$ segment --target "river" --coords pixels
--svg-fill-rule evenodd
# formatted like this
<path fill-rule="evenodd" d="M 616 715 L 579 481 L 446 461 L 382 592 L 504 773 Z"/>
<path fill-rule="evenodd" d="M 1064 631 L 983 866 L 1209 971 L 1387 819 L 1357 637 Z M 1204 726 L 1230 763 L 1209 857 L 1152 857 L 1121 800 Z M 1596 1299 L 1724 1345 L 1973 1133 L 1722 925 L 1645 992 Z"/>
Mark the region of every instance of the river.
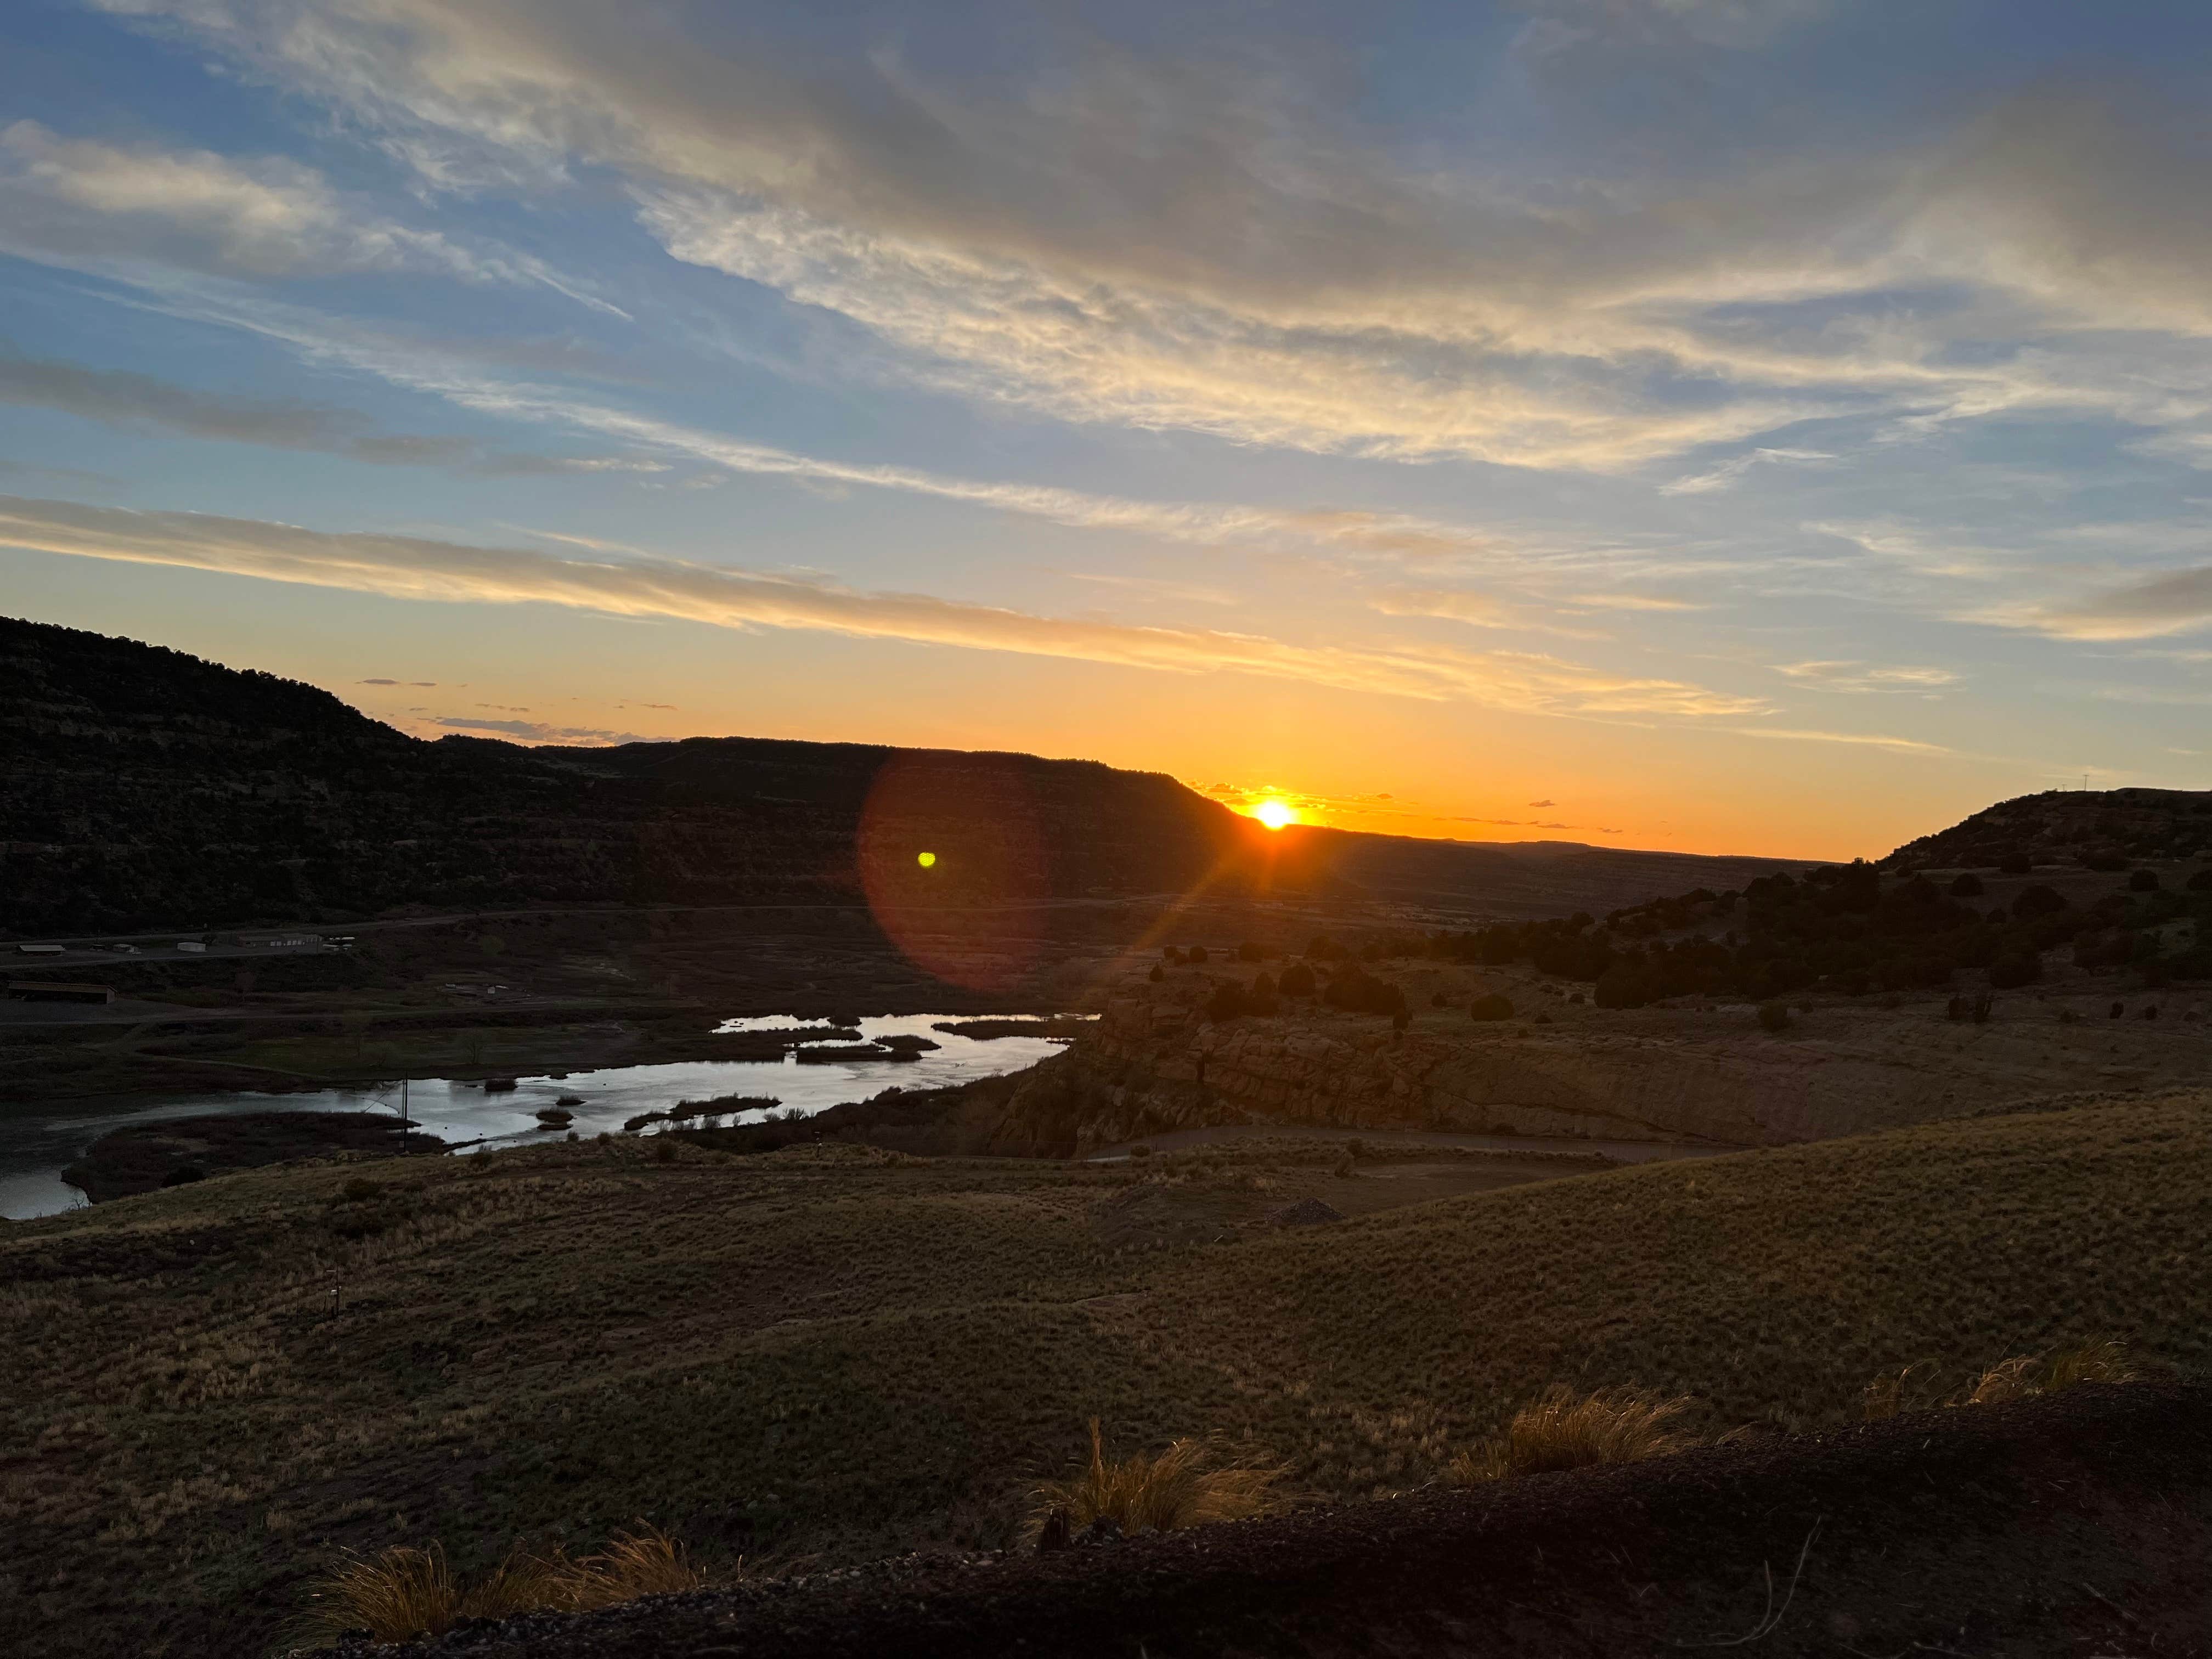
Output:
<path fill-rule="evenodd" d="M 632 1116 L 692 1101 L 732 1096 L 774 1097 L 783 1109 L 809 1115 L 896 1086 L 911 1090 L 937 1088 L 1023 1069 L 1061 1049 L 1059 1040 L 1016 1036 L 980 1041 L 932 1030 L 936 1022 L 975 1017 L 920 1014 L 866 1018 L 858 1023 L 866 1039 L 912 1034 L 941 1045 L 915 1061 L 863 1060 L 800 1064 L 790 1054 L 776 1060 L 676 1062 L 574 1072 L 563 1077 L 518 1075 L 514 1091 L 488 1094 L 481 1083 L 417 1079 L 409 1087 L 409 1110 L 418 1125 L 445 1139 L 502 1147 L 550 1138 L 533 1115 L 565 1096 L 580 1097 L 568 1128 L 581 1136 L 617 1131 Z M 0 1115 L 0 1217 L 22 1220 L 82 1206 L 83 1194 L 61 1180 L 61 1171 L 102 1135 L 124 1126 L 222 1113 L 398 1109 L 401 1089 L 397 1085 L 277 1094 L 229 1091 L 76 1101 L 46 1108 L 18 1108 Z M 727 1020 L 718 1030 L 726 1032 L 794 1029 L 814 1022 L 771 1016 Z M 755 1111 L 723 1119 L 730 1122 L 757 1121 L 764 1114 Z"/>

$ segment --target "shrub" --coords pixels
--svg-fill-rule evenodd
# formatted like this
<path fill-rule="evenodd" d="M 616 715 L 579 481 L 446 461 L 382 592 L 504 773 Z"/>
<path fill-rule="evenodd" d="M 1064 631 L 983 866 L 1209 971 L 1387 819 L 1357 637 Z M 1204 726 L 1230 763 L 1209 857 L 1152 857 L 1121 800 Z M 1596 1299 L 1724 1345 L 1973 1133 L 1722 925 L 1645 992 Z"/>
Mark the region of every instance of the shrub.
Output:
<path fill-rule="evenodd" d="M 2127 884 L 2130 891 L 2142 893 L 2160 891 L 2161 885 L 2160 879 L 2155 872 L 2148 868 L 2140 868 L 2131 872 Z"/>
<path fill-rule="evenodd" d="M 337 1196 L 341 1202 L 360 1202 L 368 1200 L 380 1195 L 383 1189 L 380 1183 L 365 1177 L 356 1176 L 349 1178 L 341 1185 Z"/>
<path fill-rule="evenodd" d="M 206 1170 L 191 1164 L 180 1164 L 166 1172 L 160 1184 L 165 1188 L 195 1183 L 206 1178 Z"/>
<path fill-rule="evenodd" d="M 1514 1006 L 1504 994 L 1494 993 L 1474 998 L 1470 1005 L 1470 1015 L 1474 1020 L 1481 1022 L 1499 1021 L 1513 1018 L 1515 1012 Z"/>
<path fill-rule="evenodd" d="M 1960 873 L 1950 884 L 1948 890 L 1952 896 L 1963 898 L 1981 896 L 1985 890 L 1983 883 L 1978 876 L 1971 872 Z"/>
<path fill-rule="evenodd" d="M 1686 1396 L 1664 1399 L 1630 1389 L 1603 1390 L 1579 1398 L 1565 1388 L 1554 1388 L 1539 1401 L 1516 1413 L 1503 1431 L 1485 1443 L 1458 1455 L 1449 1467 L 1450 1478 L 1461 1486 L 1526 1474 L 1635 1462 L 1683 1449 L 1695 1443 L 1668 1426 L 1692 1403 Z"/>
<path fill-rule="evenodd" d="M 1206 946 L 1196 945 L 1190 948 L 1185 954 L 1185 961 L 1193 965 L 1205 965 L 1209 960 L 1209 953 Z"/>
<path fill-rule="evenodd" d="M 1128 1155 L 1133 1159 L 1140 1159 L 1148 1158 L 1152 1156 L 1153 1150 L 1147 1143 L 1139 1143 L 1131 1146 Z"/>
<path fill-rule="evenodd" d="M 1181 964 L 1184 960 L 1184 954 L 1181 948 L 1170 945 L 1163 948 L 1163 958 L 1165 963 Z"/>
<path fill-rule="evenodd" d="M 2193 872 L 2185 884 L 2186 890 L 2195 892 L 2212 890 L 2212 866 Z"/>
<path fill-rule="evenodd" d="M 1265 953 L 1262 947 L 1255 942 L 1247 941 L 1237 945 L 1237 955 L 1239 960 L 1249 963 L 1257 963 L 1264 960 Z"/>
<path fill-rule="evenodd" d="M 2014 851 L 2005 854 L 1998 861 L 1997 868 L 2002 874 L 2027 874 L 2032 872 L 2033 864 L 2027 854 L 2023 852 Z"/>
<path fill-rule="evenodd" d="M 1280 994 L 1291 997 L 1310 998 L 1316 993 L 1316 979 L 1312 969 L 1304 962 L 1296 962 L 1286 965 L 1277 985 Z"/>
<path fill-rule="evenodd" d="M 1790 1011 L 1786 1004 L 1778 1000 L 1760 1005 L 1756 1018 L 1761 1028 L 1771 1033 L 1778 1033 L 1787 1029 L 1791 1022 Z"/>
<path fill-rule="evenodd" d="M 1247 999 L 1243 988 L 1235 981 L 1224 980 L 1216 984 L 1205 1008 L 1206 1018 L 1216 1022 L 1224 1022 L 1238 1018 L 1248 1012 Z"/>
<path fill-rule="evenodd" d="M 1166 977 L 1163 964 L 1156 963 L 1152 966 L 1147 977 L 1152 982 L 1162 982 Z"/>
<path fill-rule="evenodd" d="M 1129 1535 L 1146 1530 L 1164 1532 L 1266 1514 L 1283 1505 L 1279 1488 L 1288 1468 L 1249 1465 L 1212 1466 L 1208 1448 L 1200 1440 L 1179 1439 L 1157 1455 L 1138 1454 L 1109 1461 L 1104 1453 L 1100 1422 L 1094 1418 L 1090 1424 L 1091 1449 L 1087 1468 L 1069 1480 L 1043 1482 L 1034 1492 L 1033 1536 L 1054 1525 L 1079 1533 L 1098 1521 L 1109 1521 Z"/>
<path fill-rule="evenodd" d="M 2025 921 L 2060 912 L 2070 908 L 2069 901 L 2054 889 L 2045 884 L 2036 884 L 2025 889 L 2014 900 L 2012 906 L 2012 914 L 2016 920 Z"/>
<path fill-rule="evenodd" d="M 2039 957 L 2031 951 L 2001 957 L 1991 963 L 1988 971 L 1990 986 L 2002 989 L 2018 988 L 2034 982 L 2041 978 L 2041 963 Z"/>

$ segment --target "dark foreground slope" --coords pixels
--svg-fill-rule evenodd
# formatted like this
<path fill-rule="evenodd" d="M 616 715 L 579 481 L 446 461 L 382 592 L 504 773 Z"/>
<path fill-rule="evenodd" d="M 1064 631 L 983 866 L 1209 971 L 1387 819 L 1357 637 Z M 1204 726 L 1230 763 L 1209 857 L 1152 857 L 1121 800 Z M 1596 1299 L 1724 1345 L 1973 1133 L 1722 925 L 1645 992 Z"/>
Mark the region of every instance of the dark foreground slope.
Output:
<path fill-rule="evenodd" d="M 0 1229 L 0 1653 L 30 1659 L 265 1653 L 342 1551 L 441 1543 L 459 1571 L 482 1573 L 517 1547 L 586 1551 L 636 1516 L 681 1536 L 717 1574 L 733 1560 L 855 1565 L 921 1547 L 1001 1548 L 1018 1538 L 1036 1481 L 1069 1471 L 1095 1416 L 1120 1449 L 1212 1434 L 1291 1466 L 1296 1489 L 1338 1504 L 1419 1490 L 1547 1385 L 1693 1395 L 1687 1431 L 1838 1431 L 1862 1418 L 1865 1385 L 1914 1366 L 1910 1404 L 1945 1399 L 2005 1359 L 2118 1336 L 2145 1365 L 2200 1376 L 2212 1363 L 2212 1100 L 2198 1093 L 1934 1125 L 1861 1139 L 1582 1175 L 1423 1202 L 1450 1170 L 1280 1160 L 1209 1147 L 1115 1165 L 906 1158 L 832 1144 L 748 1158 L 620 1138 L 492 1153 L 252 1170 Z M 1804 1536 L 1795 1521 L 1711 1552 L 1714 1616 L 1698 1638 L 1747 1629 L 1747 1582 Z M 1349 1218 L 1285 1230 L 1267 1218 L 1310 1196 Z"/>
<path fill-rule="evenodd" d="M 838 1573 L 642 1602 L 592 1616 L 538 1615 L 467 1631 L 409 1652 L 492 1659 L 984 1659 L 1027 1652 L 1072 1659 L 1501 1656 L 1606 1658 L 1739 1647 L 1765 1656 L 2200 1654 L 2212 1629 L 2212 1389 L 2093 1385 L 2011 1405 L 1918 1414 L 1820 1437 L 1718 1447 L 1617 1469 L 1540 1476 L 1475 1491 L 1431 1490 L 1410 1497 L 1065 1552 L 976 1561 L 916 1556 Z"/>
<path fill-rule="evenodd" d="M 1775 862 L 1569 848 L 1497 848 L 1328 832 L 1269 833 L 1163 775 L 1032 757 L 731 738 L 584 749 L 527 748 L 473 737 L 416 741 L 314 688 L 117 638 L 0 618 L 0 933 L 17 934 L 293 921 L 355 921 L 403 905 L 476 909 L 553 904 L 722 904 L 772 900 L 1031 906 L 1141 895 L 1285 893 L 1425 901 L 1516 915 L 1607 908 L 1694 884 L 1738 886 Z M 913 861 L 925 849 L 939 855 L 926 878 Z"/>

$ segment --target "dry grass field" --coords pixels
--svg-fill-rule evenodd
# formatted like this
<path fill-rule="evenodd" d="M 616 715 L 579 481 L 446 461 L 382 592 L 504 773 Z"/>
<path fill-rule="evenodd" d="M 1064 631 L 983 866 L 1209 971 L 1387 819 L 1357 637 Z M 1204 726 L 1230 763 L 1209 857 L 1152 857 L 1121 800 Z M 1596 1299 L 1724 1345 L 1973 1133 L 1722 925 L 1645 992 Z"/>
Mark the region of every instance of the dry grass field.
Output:
<path fill-rule="evenodd" d="M 1114 1167 L 912 1158 L 843 1146 L 742 1158 L 682 1144 L 582 1141 L 483 1157 L 337 1163 L 251 1171 L 0 1231 L 0 1649 L 26 1656 L 267 1652 L 339 1550 L 440 1543 L 459 1571 L 481 1571 L 518 1545 L 582 1553 L 641 1519 L 687 1540 L 708 1571 L 1016 1539 L 1038 1483 L 1076 1472 L 1095 1416 L 1119 1449 L 1200 1436 L 1239 1461 L 1285 1463 L 1295 1491 L 1322 1500 L 1419 1486 L 1553 1384 L 1691 1395 L 1684 1432 L 1855 1419 L 1868 1382 L 1909 1365 L 1937 1393 L 2007 1358 L 2117 1334 L 2149 1363 L 2200 1370 L 2212 1356 L 2212 1097 L 2118 1097 L 1714 1159 L 1574 1175 L 1437 1200 L 1432 1185 L 1212 1148 Z M 1318 1228 L 1271 1229 L 1267 1213 L 1310 1194 L 1351 1217 Z"/>

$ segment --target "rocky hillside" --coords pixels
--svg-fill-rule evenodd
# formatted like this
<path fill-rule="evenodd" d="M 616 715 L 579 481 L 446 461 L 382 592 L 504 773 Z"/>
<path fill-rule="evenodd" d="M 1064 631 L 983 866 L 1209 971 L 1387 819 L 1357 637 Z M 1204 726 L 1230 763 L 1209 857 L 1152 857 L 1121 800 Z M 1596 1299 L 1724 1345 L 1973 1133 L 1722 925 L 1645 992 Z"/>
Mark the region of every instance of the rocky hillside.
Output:
<path fill-rule="evenodd" d="M 1034 907 L 1079 899 L 1202 894 L 1210 901 L 1271 894 L 1445 903 L 1474 914 L 1532 915 L 1629 902 L 1696 882 L 1739 884 L 1776 863 L 1565 848 L 1495 848 L 1310 830 L 1270 834 L 1162 775 L 1031 757 L 727 738 L 565 750 L 459 737 L 421 742 L 370 720 L 323 690 L 150 646 L 27 622 L 0 620 L 0 933 L 18 935 L 284 921 L 351 921 L 407 905 L 447 909 L 614 903 L 718 904 L 769 898 L 871 902 L 878 913 L 976 903 Z"/>
<path fill-rule="evenodd" d="M 2136 861 L 2212 856 L 2212 792 L 2126 788 L 2110 791 L 2051 791 L 1998 803 L 1949 828 L 1905 844 L 1884 863 L 1944 869 L 2000 869 L 2010 866 L 2060 866 L 2118 871 Z"/>

